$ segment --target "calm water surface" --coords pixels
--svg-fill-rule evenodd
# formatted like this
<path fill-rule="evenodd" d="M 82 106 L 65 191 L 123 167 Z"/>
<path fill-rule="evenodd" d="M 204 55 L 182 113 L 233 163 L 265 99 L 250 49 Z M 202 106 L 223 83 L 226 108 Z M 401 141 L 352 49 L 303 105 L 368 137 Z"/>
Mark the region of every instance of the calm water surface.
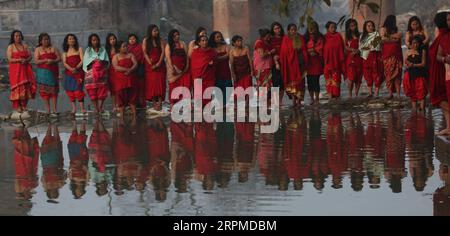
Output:
<path fill-rule="evenodd" d="M 450 179 L 448 175 L 448 152 L 438 156 L 436 147 L 447 147 L 441 139 L 435 139 L 434 132 L 442 127 L 442 114 L 438 111 L 421 115 L 411 115 L 409 110 L 396 110 L 347 112 L 317 111 L 294 112 L 286 110 L 282 114 L 282 126 L 276 134 L 259 134 L 259 124 L 175 124 L 162 120 L 139 120 L 135 123 L 122 123 L 116 120 L 59 123 L 23 129 L 1 123 L 0 134 L 0 214 L 5 215 L 194 215 L 386 215 L 449 215 Z"/>

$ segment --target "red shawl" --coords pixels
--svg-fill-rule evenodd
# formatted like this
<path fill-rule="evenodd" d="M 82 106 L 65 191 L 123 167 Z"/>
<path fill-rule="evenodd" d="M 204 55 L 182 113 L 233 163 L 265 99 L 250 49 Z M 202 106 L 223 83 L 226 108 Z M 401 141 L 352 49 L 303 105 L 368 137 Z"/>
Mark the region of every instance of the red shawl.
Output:
<path fill-rule="evenodd" d="M 213 49 L 209 48 L 210 49 L 206 49 L 198 48 L 199 49 L 195 49 L 192 53 L 191 60 L 191 70 L 192 78 L 194 79 L 201 78 L 204 80 L 215 80 L 215 66 L 209 64 L 210 62 L 215 60 L 217 56 L 217 52 Z"/>
<path fill-rule="evenodd" d="M 431 101 L 434 106 L 439 106 L 440 103 L 447 100 L 445 78 L 445 65 L 442 63 L 437 61 L 437 54 L 439 46 L 445 37 L 443 36 L 450 34 L 446 29 L 442 29 L 444 30 L 440 30 L 439 35 L 435 40 L 431 46 L 429 50 L 429 69 L 430 87 L 430 91 Z"/>
<path fill-rule="evenodd" d="M 325 36 L 325 43 L 324 47 L 323 52 L 325 67 L 326 68 L 335 70 L 339 70 L 340 72 L 344 72 L 345 70 L 345 56 L 344 51 L 345 47 L 344 42 L 341 35 L 338 33 L 330 34 L 332 33 L 327 33 Z"/>
<path fill-rule="evenodd" d="M 285 86 L 286 85 L 293 81 L 301 81 L 303 72 L 301 71 L 299 54 L 297 50 L 301 50 L 300 52 L 302 56 L 303 65 L 306 65 L 308 63 L 306 61 L 308 57 L 307 55 L 306 46 L 304 39 L 301 35 L 297 35 L 300 37 L 301 49 L 294 50 L 294 43 L 292 39 L 288 36 L 284 36 L 281 47 L 280 57 L 281 70 Z"/>

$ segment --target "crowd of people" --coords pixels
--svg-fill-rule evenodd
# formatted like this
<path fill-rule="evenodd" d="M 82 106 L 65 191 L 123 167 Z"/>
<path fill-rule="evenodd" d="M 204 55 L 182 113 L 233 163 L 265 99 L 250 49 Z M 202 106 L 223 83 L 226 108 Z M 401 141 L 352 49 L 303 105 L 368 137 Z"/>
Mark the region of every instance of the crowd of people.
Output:
<path fill-rule="evenodd" d="M 231 45 L 227 44 L 221 32 L 215 31 L 208 37 L 207 30 L 201 27 L 197 30 L 195 39 L 188 44 L 182 41 L 179 30 L 171 30 L 166 41 L 162 38 L 158 26 L 150 24 L 142 44 L 137 35 L 130 34 L 127 41 L 121 41 L 115 34 L 108 34 L 104 47 L 98 34 L 90 34 L 87 48 L 83 51 L 75 35 L 69 34 L 65 37 L 61 53 L 52 43 L 49 34 L 41 33 L 33 57 L 28 46 L 23 41 L 23 33 L 17 30 L 13 31 L 7 53 L 13 108 L 18 113 L 27 113 L 27 102 L 34 98 L 37 91 L 45 103 L 48 116 L 58 116 L 57 103 L 59 88 L 59 62 L 64 65 L 63 86 L 72 104 L 71 112 L 75 116 L 88 116 L 84 105 L 85 91 L 91 100 L 97 115 L 110 114 L 104 108 L 105 99 L 111 94 L 114 112 L 123 117 L 128 106 L 134 116 L 137 108 L 147 109 L 149 103 L 148 113 L 161 113 L 168 88 L 170 96 L 176 88 L 194 89 L 194 80 L 202 78 L 202 91 L 212 87 L 218 87 L 225 93 L 227 87 L 238 87 L 246 89 L 252 86 L 269 88 L 278 87 L 282 92 L 280 98 L 282 103 L 284 93 L 292 100 L 295 109 L 302 106 L 307 89 L 311 97 L 312 107 L 319 103 L 321 87 L 320 78 L 324 75 L 327 95 L 333 100 L 341 98 L 341 86 L 345 80 L 348 85 L 350 97 L 359 96 L 364 77 L 369 92 L 368 97 L 378 97 L 384 84 L 391 98 L 400 97 L 402 85 L 405 93 L 411 100 L 413 111 L 425 111 L 425 98 L 430 94 L 432 105 L 442 108 L 448 125 L 440 134 L 450 136 L 450 119 L 448 101 L 450 97 L 450 32 L 450 13 L 442 12 L 435 15 L 436 32 L 434 40 L 423 26 L 419 18 L 415 16 L 409 20 L 406 34 L 398 30 L 395 16 L 390 14 L 378 29 L 373 21 L 366 21 L 360 33 L 357 20 L 349 19 L 345 25 L 345 32 L 340 33 L 336 22 L 328 22 L 325 27 L 326 33 L 322 35 L 319 25 L 315 22 L 309 23 L 305 33 L 300 35 L 297 25 L 289 24 L 286 29 L 279 23 L 273 23 L 270 29 L 259 29 L 260 37 L 254 44 L 253 51 L 245 46 L 243 37 L 236 35 L 231 40 Z M 403 39 L 408 49 L 405 56 L 402 49 Z M 170 97 L 169 102 L 173 105 L 180 100 Z M 30 62 L 34 59 L 36 67 L 34 72 Z M 75 102 L 79 103 L 79 113 Z M 203 105 L 210 101 L 204 100 Z"/>

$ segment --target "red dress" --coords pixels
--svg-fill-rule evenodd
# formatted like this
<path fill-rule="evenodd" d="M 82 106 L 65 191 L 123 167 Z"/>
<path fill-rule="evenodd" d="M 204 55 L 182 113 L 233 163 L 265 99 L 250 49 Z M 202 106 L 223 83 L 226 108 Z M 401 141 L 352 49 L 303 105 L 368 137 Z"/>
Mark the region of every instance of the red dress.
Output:
<path fill-rule="evenodd" d="M 216 60 L 216 80 L 231 80 L 231 73 L 228 56 L 226 59 L 218 60 Z M 221 52 L 219 53 L 218 53 L 217 57 L 221 57 L 226 55 L 228 53 L 226 52 Z"/>
<path fill-rule="evenodd" d="M 9 63 L 9 70 L 11 93 L 10 100 L 11 100 L 15 109 L 19 108 L 19 105 L 23 106 L 27 105 L 28 100 L 34 99 L 36 91 L 36 82 L 32 67 L 30 63 L 23 64 L 19 63 Z M 30 57 L 30 53 L 27 51 L 18 51 L 16 47 L 16 52 L 12 52 L 12 59 L 26 59 Z"/>
<path fill-rule="evenodd" d="M 330 32 L 325 35 L 324 56 L 324 63 L 325 65 L 324 72 L 326 80 L 326 85 L 328 94 L 335 98 L 340 97 L 341 90 L 340 85 L 341 85 L 342 77 L 345 71 L 345 56 L 344 51 L 345 47 L 344 42 L 341 35 L 338 33 L 331 34 Z"/>
<path fill-rule="evenodd" d="M 217 52 L 213 49 L 209 48 L 209 49 L 196 48 L 192 53 L 191 58 L 191 75 L 194 80 L 198 79 L 202 79 L 202 89 L 196 88 L 197 84 L 194 84 L 194 95 L 195 99 L 202 100 L 200 99 L 207 88 L 215 87 L 215 65 L 210 65 L 209 63 L 217 58 Z M 209 103 L 211 99 L 203 99 L 203 106 Z M 202 95 L 197 93 L 202 92 Z"/>
<path fill-rule="evenodd" d="M 37 79 L 40 95 L 43 99 L 47 100 L 51 98 L 57 97 L 59 90 L 59 68 L 58 64 L 52 64 L 48 65 L 45 63 L 37 66 L 38 69 L 42 69 L 48 71 L 50 71 L 53 76 L 53 78 L 39 78 L 43 75 L 38 71 L 37 74 Z M 58 57 L 57 56 L 55 52 L 51 52 L 47 53 L 46 52 L 41 54 L 38 57 L 39 60 L 45 60 L 47 59 L 54 60 Z"/>
<path fill-rule="evenodd" d="M 447 28 L 439 31 L 439 36 L 435 40 L 431 46 L 429 50 L 429 57 L 428 57 L 430 61 L 429 66 L 430 90 L 431 102 L 433 106 L 439 106 L 441 102 L 448 101 L 447 94 L 446 84 L 445 79 L 445 65 L 437 60 L 437 56 L 438 50 L 440 45 L 449 34 L 450 36 L 450 32 L 447 32 Z"/>
<path fill-rule="evenodd" d="M 135 85 L 135 90 L 137 93 L 137 100 L 138 106 L 143 107 L 145 107 L 146 102 L 145 95 L 145 80 L 144 75 L 145 71 L 144 66 L 145 62 L 144 53 L 142 47 L 142 45 L 137 43 L 133 45 L 128 45 L 128 52 L 133 54 L 135 57 L 138 63 L 138 68 L 136 72 L 135 71 L 137 82 Z"/>
<path fill-rule="evenodd" d="M 279 55 L 280 55 L 283 39 L 283 37 L 275 37 L 275 36 L 271 38 L 271 44 L 272 48 L 276 49 L 276 53 L 274 54 Z"/>
<path fill-rule="evenodd" d="M 137 96 L 136 89 L 135 91 L 137 81 L 136 80 L 136 74 L 132 73 L 126 76 L 124 72 L 116 72 L 116 83 L 115 88 L 117 90 L 113 92 L 116 94 L 116 102 L 119 107 L 123 107 L 129 105 L 136 105 Z M 129 69 L 133 67 L 133 60 L 129 57 L 127 58 L 123 58 L 118 60 L 118 66 Z"/>
<path fill-rule="evenodd" d="M 363 60 L 360 55 L 360 54 L 353 55 L 350 51 L 347 51 L 346 61 L 345 65 L 346 69 L 346 78 L 350 81 L 357 84 L 361 84 L 362 83 L 363 73 Z M 354 38 L 350 40 L 347 40 L 346 45 L 347 43 L 347 47 L 358 50 L 359 48 L 359 40 L 358 38 Z"/>
<path fill-rule="evenodd" d="M 254 67 L 258 74 L 257 77 L 257 83 L 258 87 L 265 87 L 269 89 L 272 87 L 273 83 L 271 76 L 271 69 L 274 63 L 272 56 L 261 57 L 258 52 L 259 49 L 261 49 L 266 53 L 272 50 L 274 50 L 273 49 L 272 45 L 260 39 L 255 42 L 254 51 Z"/>
<path fill-rule="evenodd" d="M 166 94 L 166 67 L 163 62 L 157 69 L 153 70 L 151 65 L 146 61 L 145 64 L 145 88 L 146 100 L 150 101 L 156 98 L 162 98 L 164 101 Z M 152 48 L 148 56 L 152 61 L 153 64 L 157 64 L 160 59 L 162 52 L 162 48 Z"/>
<path fill-rule="evenodd" d="M 317 42 L 314 42 L 313 34 L 312 36 L 311 34 L 309 42 L 307 42 L 307 50 L 313 49 L 317 54 L 318 55 L 312 56 L 311 57 L 308 53 L 309 60 L 308 58 L 307 71 L 308 75 L 313 76 L 320 76 L 324 73 L 323 56 L 323 47 L 324 45 L 323 38 L 319 38 L 318 37 Z"/>
<path fill-rule="evenodd" d="M 386 42 L 382 44 L 382 59 L 384 67 L 384 77 L 386 81 L 386 86 L 389 91 L 395 92 L 395 83 L 393 83 L 397 80 L 401 80 L 402 75 L 403 61 L 403 54 L 400 42 Z"/>
<path fill-rule="evenodd" d="M 234 73 L 236 78 L 234 79 L 236 80 L 234 86 L 236 88 L 241 88 L 245 90 L 250 87 L 252 86 L 252 78 L 251 71 L 250 62 L 247 55 L 243 55 L 243 56 L 234 57 L 234 64 L 232 65 Z M 242 94 L 237 94 L 238 97 L 242 96 Z"/>
<path fill-rule="evenodd" d="M 294 46 L 295 41 L 288 36 L 284 36 L 281 49 L 280 56 L 281 71 L 286 92 L 291 99 L 298 99 L 303 100 L 305 92 L 305 83 L 304 76 L 306 71 L 305 68 L 308 63 L 308 58 L 305 41 L 303 36 L 297 34 L 298 44 L 296 49 Z"/>
<path fill-rule="evenodd" d="M 169 89 L 170 101 L 172 105 L 180 101 L 180 99 L 174 99 L 171 97 L 174 89 L 182 87 L 187 89 L 190 90 L 192 81 L 191 76 L 189 72 L 184 72 L 176 81 L 171 83 L 169 81 Z M 175 48 L 171 56 L 171 59 L 173 66 L 177 67 L 180 71 L 184 71 L 186 69 L 187 63 L 187 56 L 186 52 L 184 48 Z M 168 67 L 168 73 L 172 73 L 172 69 Z M 168 74 L 168 78 L 169 77 L 173 75 Z"/>

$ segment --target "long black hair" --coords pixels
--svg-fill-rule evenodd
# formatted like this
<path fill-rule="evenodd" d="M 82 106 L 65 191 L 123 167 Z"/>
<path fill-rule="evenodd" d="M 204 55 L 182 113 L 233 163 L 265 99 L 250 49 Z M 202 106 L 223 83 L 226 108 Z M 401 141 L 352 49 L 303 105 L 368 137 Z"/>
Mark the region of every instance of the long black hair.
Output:
<path fill-rule="evenodd" d="M 266 37 L 266 36 L 271 34 L 271 31 L 268 29 L 267 29 L 263 28 L 265 29 L 260 29 L 259 31 L 260 37 L 261 39 L 265 37 Z"/>
<path fill-rule="evenodd" d="M 346 40 L 351 40 L 353 37 L 354 36 L 358 38 L 359 38 L 361 33 L 359 31 L 358 27 L 358 23 L 355 19 L 351 18 L 353 19 L 348 19 L 345 24 L 345 32 Z M 357 24 L 356 25 L 356 29 L 357 30 L 353 31 L 350 29 L 350 25 L 353 23 Z"/>
<path fill-rule="evenodd" d="M 396 16 L 394 15 L 388 15 L 385 20 L 383 26 L 385 28 L 388 35 L 396 34 L 398 31 Z"/>
<path fill-rule="evenodd" d="M 75 42 L 74 49 L 79 50 L 79 45 L 78 38 L 73 34 L 67 34 L 64 39 L 62 47 L 64 52 L 68 52 L 68 51 L 70 47 L 68 44 L 69 37 L 74 37 Z"/>
<path fill-rule="evenodd" d="M 315 27 L 316 31 L 313 35 L 313 39 L 314 43 L 318 43 L 316 42 L 321 38 L 323 38 L 323 34 L 319 31 L 319 26 L 317 22 L 316 21 L 312 21 L 309 25 Z M 305 36 L 305 41 L 306 43 L 309 42 L 310 38 L 309 27 L 306 29 Z"/>
<path fill-rule="evenodd" d="M 147 27 L 147 32 L 146 39 L 147 37 L 146 44 L 147 52 L 145 53 L 150 53 L 153 49 L 154 48 L 153 44 L 153 40 L 152 33 L 154 29 L 156 29 L 158 30 L 158 34 L 156 38 L 155 37 L 156 48 L 161 49 L 161 39 L 159 29 L 157 25 L 153 24 L 152 24 Z"/>
<path fill-rule="evenodd" d="M 364 23 L 362 36 L 361 37 L 361 41 L 364 41 L 367 37 L 369 33 L 367 30 L 367 27 L 369 23 L 373 24 L 374 28 L 376 27 L 375 23 L 373 21 L 369 20 L 370 21 L 367 21 Z"/>
<path fill-rule="evenodd" d="M 98 42 L 98 47 L 101 48 L 101 43 L 100 38 L 98 34 L 97 34 L 94 33 L 90 35 L 88 39 L 88 47 L 93 48 L 92 41 L 94 37 L 97 38 Z"/>
<path fill-rule="evenodd" d="M 198 41 L 199 43 L 200 37 L 200 33 L 204 31 L 206 32 L 207 31 L 206 28 L 202 27 L 198 27 L 196 31 L 195 40 L 196 45 Z M 199 46 L 198 44 L 197 46 Z"/>
<path fill-rule="evenodd" d="M 217 35 L 221 35 L 222 37 L 222 41 L 218 44 L 224 45 L 226 44 L 225 39 L 224 41 L 223 34 L 219 31 L 215 31 L 210 35 L 208 43 L 209 47 L 213 48 L 217 48 L 219 45 L 215 42 L 215 38 Z"/>
<path fill-rule="evenodd" d="M 408 22 L 408 26 L 407 30 L 411 35 L 413 34 L 412 23 L 415 21 L 417 21 L 419 25 L 419 29 L 422 30 L 424 29 L 421 21 L 418 16 L 414 16 L 410 18 Z"/>
<path fill-rule="evenodd" d="M 443 29 L 448 28 L 447 21 L 447 15 L 450 14 L 449 12 L 441 12 L 437 14 L 436 13 L 434 20 L 434 22 L 437 28 L 439 29 Z"/>
<path fill-rule="evenodd" d="M 168 42 L 169 46 L 171 55 L 174 51 L 176 47 L 176 42 L 174 41 L 174 37 L 176 33 L 180 34 L 178 30 L 174 29 L 170 31 L 168 35 Z"/>
<path fill-rule="evenodd" d="M 38 47 L 41 47 L 42 45 L 42 43 L 43 39 L 47 37 L 49 41 L 49 46 L 51 46 L 51 38 L 49 34 L 47 33 L 41 33 L 38 37 Z"/>
<path fill-rule="evenodd" d="M 285 32 L 282 25 L 280 24 L 282 23 L 277 22 L 273 22 L 271 26 L 271 32 L 272 36 L 275 36 L 274 28 L 277 26 L 280 27 L 281 31 L 280 32 L 280 37 L 283 37 L 285 34 Z"/>
<path fill-rule="evenodd" d="M 110 54 L 113 47 L 116 51 L 116 53 L 119 49 L 118 42 L 119 41 L 116 35 L 112 33 L 109 33 L 106 38 L 105 46 L 106 52 L 107 50 L 108 56 Z M 114 37 L 116 40 L 116 44 L 112 46 L 110 45 L 110 41 L 109 43 L 111 37 Z"/>
<path fill-rule="evenodd" d="M 18 30 L 13 30 L 11 34 L 10 39 L 9 45 L 11 45 L 15 43 L 14 39 L 14 35 L 17 33 L 19 33 L 22 41 L 24 40 L 24 37 L 22 31 Z"/>

